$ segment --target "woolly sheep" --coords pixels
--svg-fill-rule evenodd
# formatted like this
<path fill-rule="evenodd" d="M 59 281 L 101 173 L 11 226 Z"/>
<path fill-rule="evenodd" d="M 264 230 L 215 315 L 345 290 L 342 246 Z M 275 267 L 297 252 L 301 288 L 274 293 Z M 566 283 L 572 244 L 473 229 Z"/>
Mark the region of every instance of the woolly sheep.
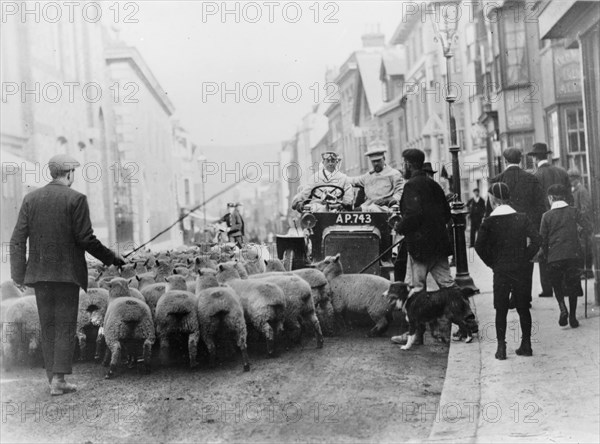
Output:
<path fill-rule="evenodd" d="M 150 273 L 143 273 L 145 274 L 137 275 L 135 277 L 136 282 L 137 280 L 137 289 L 141 291 L 141 290 L 150 285 L 156 283 L 154 278 L 154 274 Z M 131 283 L 130 286 L 132 286 Z"/>
<path fill-rule="evenodd" d="M 21 289 L 17 288 L 13 281 L 4 281 L 0 286 L 0 300 L 3 301 L 13 298 L 19 298 L 23 296 Z"/>
<path fill-rule="evenodd" d="M 314 266 L 322 272 L 328 280 L 331 288 L 334 313 L 344 317 L 349 312 L 363 314 L 368 314 L 376 324 L 369 332 L 369 336 L 380 335 L 386 330 L 392 318 L 392 311 L 393 307 L 383 295 L 389 288 L 390 282 L 382 277 L 368 274 L 344 274 L 339 253 L 334 256 L 329 256 Z"/>
<path fill-rule="evenodd" d="M 264 262 L 266 262 L 266 272 L 274 271 L 277 272 L 282 272 L 286 271 L 282 261 L 276 258 L 274 258 Z"/>
<path fill-rule="evenodd" d="M 241 280 L 235 267 L 230 264 L 220 264 L 217 276 L 220 283 L 227 283 L 238 295 L 242 304 L 246 322 L 251 324 L 257 331 L 264 335 L 267 345 L 267 353 L 269 357 L 274 356 L 274 346 L 275 336 L 282 332 L 286 305 L 286 300 L 282 290 L 277 285 L 259 280 Z"/>
<path fill-rule="evenodd" d="M 106 311 L 108 305 L 109 293 L 107 290 L 99 288 L 92 288 L 85 292 L 81 291 L 79 295 L 79 308 L 78 312 L 76 334 L 78 341 L 80 354 L 79 359 L 84 360 L 87 354 L 87 337 L 86 330 L 96 330 L 96 343 L 95 358 L 100 360 L 100 351 L 103 341 L 103 335 L 100 329 L 103 324 Z"/>
<path fill-rule="evenodd" d="M 145 303 L 145 298 L 138 290 L 130 288 L 128 285 L 129 283 L 127 279 L 121 278 L 113 278 L 110 282 L 109 296 L 108 300 L 109 304 L 114 300 L 118 298 L 125 297 L 133 297 L 141 300 Z"/>
<path fill-rule="evenodd" d="M 216 279 L 217 271 L 209 268 L 204 268 L 197 271 L 196 276 L 194 280 L 187 279 L 186 283 L 187 287 L 187 291 L 197 293 L 198 289 L 198 276 L 206 278 L 204 279 L 201 278 L 201 283 L 204 282 L 205 281 L 210 283 L 206 285 L 201 284 L 202 288 L 201 289 L 207 288 L 220 285 Z M 212 281 L 210 278 L 212 275 Z"/>
<path fill-rule="evenodd" d="M 214 336 L 220 327 L 224 327 L 233 332 L 236 338 L 236 342 L 242 353 L 243 365 L 244 371 L 249 371 L 250 367 L 247 349 L 247 331 L 243 308 L 239 298 L 233 289 L 229 287 L 218 287 L 214 288 L 208 288 L 201 290 L 197 293 L 198 305 L 198 315 L 199 319 L 201 336 L 208 350 L 209 356 L 209 365 L 214 368 L 216 359 L 216 347 L 214 341 Z"/>
<path fill-rule="evenodd" d="M 215 270 L 216 272 L 217 266 L 217 262 L 214 260 L 210 259 L 210 257 L 206 255 L 202 255 L 197 257 L 196 257 L 194 261 L 195 267 L 196 270 L 204 268 L 210 268 Z"/>
<path fill-rule="evenodd" d="M 151 350 L 155 340 L 155 329 L 149 307 L 141 300 L 131 297 L 120 297 L 109 303 L 105 317 L 104 332 L 107 348 L 104 364 L 107 365 L 110 357 L 110 366 L 105 378 L 109 379 L 115 376 L 116 369 L 121 357 L 121 353 L 126 343 L 143 342 L 143 359 L 145 372 L 150 372 Z"/>
<path fill-rule="evenodd" d="M 31 361 L 39 355 L 41 350 L 40 343 L 40 325 L 39 318 L 35 296 L 23 296 L 25 297 L 15 298 L 2 302 L 2 340 L 4 365 L 7 370 L 10 369 L 19 362 L 25 362 L 26 355 Z"/>
<path fill-rule="evenodd" d="M 282 275 L 279 273 L 274 273 L 267 276 L 263 275 L 255 275 L 262 278 L 259 280 L 270 282 L 279 286 L 282 290 L 286 299 L 285 319 L 284 326 L 285 330 L 299 343 L 301 330 L 300 319 L 312 325 L 314 329 L 317 343 L 317 348 L 322 348 L 323 344 L 323 337 L 320 325 L 315 312 L 315 307 L 310 286 L 305 280 L 298 276 L 292 275 Z"/>
<path fill-rule="evenodd" d="M 171 290 L 183 290 L 187 291 L 187 284 L 185 278 L 179 275 L 174 275 L 166 278 L 165 282 L 156 283 L 143 288 L 141 292 L 151 311 L 153 319 L 155 318 L 155 311 L 158 301 L 165 292 Z"/>
<path fill-rule="evenodd" d="M 186 335 L 187 338 L 190 368 L 194 368 L 198 366 L 197 357 L 197 351 L 200 334 L 198 320 L 198 312 L 196 296 L 192 293 L 180 290 L 169 290 L 158 301 L 156 306 L 155 317 L 156 330 L 160 345 L 160 361 L 163 366 L 169 364 L 169 340 L 172 335 Z"/>

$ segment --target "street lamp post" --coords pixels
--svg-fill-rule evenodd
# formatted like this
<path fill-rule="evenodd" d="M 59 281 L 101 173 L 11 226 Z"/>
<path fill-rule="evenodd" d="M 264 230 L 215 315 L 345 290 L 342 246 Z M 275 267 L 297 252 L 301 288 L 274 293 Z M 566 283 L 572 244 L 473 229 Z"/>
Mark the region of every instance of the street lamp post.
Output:
<path fill-rule="evenodd" d="M 456 33 L 460 16 L 460 2 L 441 1 L 434 3 L 434 14 L 432 22 L 435 32 L 435 40 L 440 41 L 446 61 L 447 81 L 447 94 L 445 99 L 448 104 L 448 115 L 450 139 L 449 150 L 452 156 L 452 185 L 455 198 L 451 205 L 454 240 L 454 248 L 456 267 L 456 274 L 455 279 L 460 288 L 470 288 L 477 292 L 479 291 L 469 274 L 467 256 L 465 233 L 467 209 L 461 198 L 461 182 L 458 155 L 460 148 L 457 142 L 456 123 L 453 111 L 453 104 L 457 98 L 456 88 L 451 81 L 451 67 L 450 60 L 453 56 L 453 45 L 457 37 Z"/>

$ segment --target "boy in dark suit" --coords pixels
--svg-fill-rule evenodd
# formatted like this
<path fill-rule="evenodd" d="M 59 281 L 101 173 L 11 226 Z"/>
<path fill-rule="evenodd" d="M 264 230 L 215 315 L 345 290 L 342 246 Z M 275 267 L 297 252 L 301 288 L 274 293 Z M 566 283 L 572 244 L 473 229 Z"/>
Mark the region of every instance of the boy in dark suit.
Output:
<path fill-rule="evenodd" d="M 506 359 L 506 337 L 507 315 L 509 308 L 516 308 L 519 315 L 522 334 L 522 343 L 516 351 L 517 355 L 532 356 L 531 341 L 531 331 L 532 321 L 529 309 L 531 305 L 531 274 L 530 261 L 536 255 L 541 243 L 541 237 L 531 221 L 526 214 L 516 212 L 509 203 L 511 194 L 508 185 L 501 182 L 492 184 L 489 190 L 490 203 L 493 209 L 489 217 L 484 220 L 479 230 L 475 246 L 475 250 L 487 266 L 493 269 L 493 284 L 496 332 L 498 345 L 495 357 L 500 360 Z"/>
<path fill-rule="evenodd" d="M 579 266 L 581 255 L 578 233 L 578 226 L 588 233 L 590 228 L 584 218 L 578 210 L 568 205 L 566 201 L 568 194 L 567 188 L 559 183 L 548 187 L 548 200 L 552 208 L 543 215 L 541 223 L 540 232 L 542 239 L 540 258 L 547 262 L 549 275 L 560 310 L 559 326 L 567 326 L 567 320 L 572 329 L 579 326 L 576 316 L 577 297 L 583 295 L 580 279 Z M 569 311 L 564 302 L 565 295 L 569 297 Z"/>

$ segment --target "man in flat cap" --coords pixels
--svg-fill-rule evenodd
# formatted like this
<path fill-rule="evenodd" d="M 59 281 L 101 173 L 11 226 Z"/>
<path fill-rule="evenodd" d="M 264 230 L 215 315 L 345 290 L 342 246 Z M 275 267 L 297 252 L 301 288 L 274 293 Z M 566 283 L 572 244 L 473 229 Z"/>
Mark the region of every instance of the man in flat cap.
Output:
<path fill-rule="evenodd" d="M 531 341 L 532 320 L 530 311 L 531 301 L 531 261 L 540 248 L 542 239 L 537 229 L 526 214 L 517 211 L 511 203 L 513 197 L 508 185 L 502 182 L 495 182 L 490 187 L 488 194 L 493 211 L 482 223 L 475 244 L 475 250 L 485 264 L 493 270 L 493 303 L 496 313 L 495 322 L 497 341 L 496 359 L 506 360 L 506 345 L 507 313 L 510 308 L 516 308 L 519 315 L 522 338 L 520 347 L 515 351 L 517 355 L 532 356 Z"/>
<path fill-rule="evenodd" d="M 228 231 L 228 234 L 230 242 L 234 242 L 238 247 L 238 248 L 242 248 L 243 241 L 243 237 L 245 233 L 245 224 L 241 214 L 242 207 L 244 206 L 240 203 L 235 203 L 233 206 L 233 210 L 230 214 L 230 227 Z"/>
<path fill-rule="evenodd" d="M 571 193 L 570 181 L 566 170 L 561 167 L 553 165 L 548 161 L 548 156 L 551 152 L 545 143 L 535 143 L 532 150 L 527 155 L 536 159 L 537 163 L 537 168 L 535 175 L 541 185 L 543 193 L 546 194 L 549 187 L 556 184 L 564 186 L 567 191 L 566 202 L 572 205 L 573 201 Z M 539 265 L 540 278 L 542 289 L 541 297 L 553 297 L 552 283 L 548 272 L 546 263 L 540 260 Z M 547 212 L 550 208 L 547 199 L 544 199 L 545 209 Z"/>
<path fill-rule="evenodd" d="M 292 208 L 300 212 L 305 205 L 310 205 L 311 211 L 316 212 L 324 212 L 332 209 L 331 203 L 340 203 L 344 209 L 351 209 L 354 195 L 352 186 L 349 181 L 347 175 L 340 171 L 339 166 L 342 159 L 336 152 L 331 150 L 324 152 L 321 156 L 322 160 L 317 169 L 311 177 L 309 183 L 298 190 L 292 201 Z M 342 188 L 344 192 L 340 202 L 335 202 L 338 200 L 334 195 L 338 193 L 334 187 L 328 189 L 329 186 L 336 186 Z M 314 192 L 319 193 L 319 197 L 315 195 L 311 200 L 310 196 L 313 190 L 318 187 L 323 187 Z"/>
<path fill-rule="evenodd" d="M 503 153 L 506 166 L 504 171 L 490 180 L 490 184 L 501 182 L 505 183 L 508 187 L 511 198 L 511 206 L 517 212 L 524 213 L 528 216 L 536 230 L 539 230 L 542 215 L 546 210 L 546 205 L 547 199 L 539 181 L 537 177 L 521 168 L 522 152 L 516 148 L 508 148 Z M 527 264 L 529 272 L 528 277 L 531 286 L 531 283 L 534 265 L 532 262 Z M 539 296 L 545 296 L 544 292 Z M 489 213 L 489 204 L 488 206 L 488 215 Z"/>
<path fill-rule="evenodd" d="M 34 287 L 41 328 L 42 348 L 51 395 L 59 395 L 75 391 L 76 386 L 65 381 L 64 374 L 72 374 L 72 361 L 75 343 L 75 329 L 77 318 L 80 287 L 87 292 L 88 275 L 85 251 L 105 264 L 120 266 L 126 264 L 123 258 L 103 245 L 94 235 L 86 196 L 72 189 L 75 168 L 81 165 L 71 156 L 60 154 L 51 158 L 48 165 L 53 180 L 48 184 L 25 195 L 10 242 L 11 275 L 15 284 Z M 27 241 L 30 248 L 27 255 Z"/>
<path fill-rule="evenodd" d="M 366 198 L 360 209 L 364 212 L 387 212 L 392 205 L 398 204 L 402 195 L 402 191 L 404 183 L 401 172 L 388 166 L 385 161 L 385 156 L 387 149 L 385 142 L 378 140 L 369 143 L 368 150 L 365 154 L 371 162 L 373 169 L 364 175 L 355 177 L 349 177 L 350 183 L 354 186 L 363 186 Z"/>

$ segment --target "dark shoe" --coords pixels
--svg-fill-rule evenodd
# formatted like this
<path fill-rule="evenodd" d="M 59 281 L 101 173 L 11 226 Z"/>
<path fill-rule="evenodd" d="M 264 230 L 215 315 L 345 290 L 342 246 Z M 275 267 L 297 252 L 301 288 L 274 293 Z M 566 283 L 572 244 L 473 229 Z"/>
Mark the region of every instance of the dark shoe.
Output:
<path fill-rule="evenodd" d="M 497 350 L 495 354 L 495 358 L 499 360 L 506 360 L 506 343 L 504 342 L 499 342 L 497 346 Z"/>
<path fill-rule="evenodd" d="M 549 294 L 545 293 L 541 293 L 537 296 L 542 297 L 553 297 L 553 294 L 551 293 Z"/>
<path fill-rule="evenodd" d="M 515 350 L 515 353 L 520 356 L 532 356 L 532 351 L 531 344 L 529 340 L 522 340 L 521 345 L 519 348 Z"/>
<path fill-rule="evenodd" d="M 579 323 L 575 316 L 574 315 L 570 315 L 572 316 L 569 316 L 569 324 L 571 328 L 575 328 L 579 327 Z M 566 323 L 565 324 L 566 326 Z"/>
<path fill-rule="evenodd" d="M 560 310 L 559 325 L 560 326 L 566 326 L 568 322 L 569 314 L 569 313 L 566 306 L 564 302 L 564 298 L 561 298 L 557 297 Z"/>

